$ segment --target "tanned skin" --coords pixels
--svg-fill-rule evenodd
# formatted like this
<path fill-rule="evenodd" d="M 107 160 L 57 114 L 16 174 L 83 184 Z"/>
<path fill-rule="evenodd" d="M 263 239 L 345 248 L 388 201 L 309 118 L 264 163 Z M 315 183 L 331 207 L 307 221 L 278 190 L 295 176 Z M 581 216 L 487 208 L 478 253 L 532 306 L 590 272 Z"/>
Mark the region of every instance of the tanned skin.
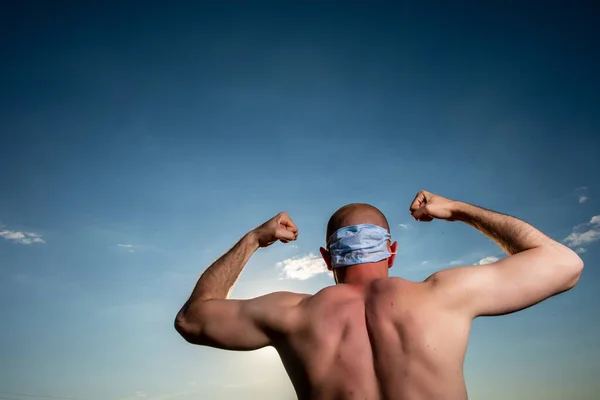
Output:
<path fill-rule="evenodd" d="M 428 222 L 434 219 L 464 222 L 496 241 L 509 256 L 490 265 L 464 266 L 439 271 L 420 283 L 387 276 L 395 256 L 376 263 L 361 264 L 333 270 L 336 285 L 324 288 L 314 295 L 285 292 L 278 292 L 247 300 L 232 300 L 226 298 L 247 261 L 256 250 L 279 241 L 286 243 L 297 239 L 298 230 L 287 213 L 281 213 L 247 234 L 229 251 L 203 273 L 190 297 L 176 317 L 175 328 L 189 343 L 231 350 L 253 350 L 272 345 L 278 352 L 300 399 L 329 400 L 355 399 L 382 400 L 466 400 L 467 394 L 463 374 L 463 366 L 471 323 L 478 316 L 497 316 L 521 310 L 570 289 L 577 283 L 584 263 L 573 251 L 551 239 L 529 224 L 516 218 L 421 191 L 410 205 L 410 212 L 417 221 Z M 328 225 L 328 234 L 344 226 L 372 222 L 389 230 L 385 216 L 374 207 L 362 203 L 343 207 L 334 214 Z M 330 269 L 330 258 L 327 250 L 321 247 L 321 253 Z M 395 252 L 397 243 L 390 243 L 390 251 Z"/>

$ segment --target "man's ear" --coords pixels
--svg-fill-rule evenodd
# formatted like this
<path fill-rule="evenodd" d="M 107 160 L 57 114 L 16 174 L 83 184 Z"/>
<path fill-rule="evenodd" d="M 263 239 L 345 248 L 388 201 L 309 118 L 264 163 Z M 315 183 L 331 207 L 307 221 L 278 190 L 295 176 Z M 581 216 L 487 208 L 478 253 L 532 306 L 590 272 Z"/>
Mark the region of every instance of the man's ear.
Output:
<path fill-rule="evenodd" d="M 332 270 L 331 263 L 331 258 L 330 254 L 327 250 L 322 247 L 320 247 L 320 252 L 327 266 L 327 268 L 330 272 Z"/>
<path fill-rule="evenodd" d="M 388 268 L 391 268 L 393 265 L 395 260 L 396 254 L 391 254 L 389 258 L 388 259 Z M 397 251 L 397 242 L 395 242 L 391 244 L 390 249 L 390 253 L 396 253 Z"/>

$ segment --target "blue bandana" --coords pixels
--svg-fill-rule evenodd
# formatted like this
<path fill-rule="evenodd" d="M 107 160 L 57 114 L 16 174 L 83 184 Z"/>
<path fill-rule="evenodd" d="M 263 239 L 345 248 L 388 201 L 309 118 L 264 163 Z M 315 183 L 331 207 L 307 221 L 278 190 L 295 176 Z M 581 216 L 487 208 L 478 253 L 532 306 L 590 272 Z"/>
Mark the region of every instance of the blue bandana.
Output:
<path fill-rule="evenodd" d="M 391 254 L 396 254 L 388 252 L 388 241 L 391 241 L 391 236 L 386 229 L 376 225 L 368 224 L 361 224 L 340 228 L 329 237 L 327 244 L 329 252 L 331 256 L 331 268 L 344 267 L 357 264 L 377 262 L 389 258 Z"/>

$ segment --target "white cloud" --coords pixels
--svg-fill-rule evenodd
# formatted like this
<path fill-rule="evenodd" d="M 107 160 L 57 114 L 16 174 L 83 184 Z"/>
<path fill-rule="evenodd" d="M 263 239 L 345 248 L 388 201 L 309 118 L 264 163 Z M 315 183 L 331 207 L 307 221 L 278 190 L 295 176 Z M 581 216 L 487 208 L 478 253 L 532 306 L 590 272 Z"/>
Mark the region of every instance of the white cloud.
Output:
<path fill-rule="evenodd" d="M 311 253 L 304 256 L 298 256 L 286 259 L 276 264 L 281 270 L 282 278 L 305 280 L 319 274 L 328 272 L 325 262 L 320 256 L 316 256 Z"/>
<path fill-rule="evenodd" d="M 421 261 L 421 265 L 425 265 L 429 262 L 426 260 L 422 262 Z"/>
<path fill-rule="evenodd" d="M 588 189 L 586 186 L 582 186 L 575 189 L 575 191 L 577 195 L 579 203 L 581 204 L 585 202 L 589 199 L 588 193 Z"/>
<path fill-rule="evenodd" d="M 409 228 L 409 225 L 405 224 L 398 224 L 398 226 L 399 226 L 406 229 Z"/>
<path fill-rule="evenodd" d="M 454 260 L 450 262 L 449 265 L 453 265 L 454 266 L 462 264 L 462 261 L 460 260 Z"/>
<path fill-rule="evenodd" d="M 127 250 L 129 252 L 135 252 L 134 246 L 131 244 L 117 244 L 117 247 L 124 249 L 122 250 Z"/>
<path fill-rule="evenodd" d="M 495 262 L 499 260 L 499 258 L 494 256 L 489 256 L 480 260 L 476 265 L 481 265 L 490 264 Z"/>
<path fill-rule="evenodd" d="M 27 245 L 35 243 L 45 243 L 45 242 L 41 235 L 33 232 L 25 232 L 5 230 L 0 230 L 0 237 L 20 244 Z"/>
<path fill-rule="evenodd" d="M 567 245 L 572 247 L 586 245 L 600 239 L 600 230 L 596 229 L 590 229 L 584 232 L 573 232 L 567 236 L 564 240 Z"/>
<path fill-rule="evenodd" d="M 573 247 L 578 247 L 582 246 L 587 245 L 600 239 L 600 215 L 596 215 L 591 218 L 589 223 L 576 226 L 571 233 L 563 240 L 568 246 Z"/>
<path fill-rule="evenodd" d="M 586 252 L 586 249 L 584 248 L 580 248 L 582 247 L 578 248 L 575 251 L 576 253 L 581 254 Z"/>

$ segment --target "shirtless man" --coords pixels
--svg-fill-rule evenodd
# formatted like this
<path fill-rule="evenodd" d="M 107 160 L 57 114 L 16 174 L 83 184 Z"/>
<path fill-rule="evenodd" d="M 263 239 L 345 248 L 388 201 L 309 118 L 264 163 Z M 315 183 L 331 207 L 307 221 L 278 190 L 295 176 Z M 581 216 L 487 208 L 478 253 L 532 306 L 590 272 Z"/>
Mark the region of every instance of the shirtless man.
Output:
<path fill-rule="evenodd" d="M 336 285 L 324 288 L 314 295 L 278 292 L 247 300 L 228 300 L 227 296 L 247 261 L 258 248 L 268 246 L 278 240 L 285 243 L 298 239 L 298 230 L 287 214 L 282 213 L 245 235 L 231 250 L 214 263 L 203 273 L 190 297 L 176 317 L 175 325 L 178 332 L 190 343 L 230 350 L 251 350 L 272 346 L 278 351 L 299 399 L 423 400 L 428 399 L 466 400 L 467 396 L 463 375 L 463 365 L 471 323 L 476 316 L 502 315 L 520 310 L 574 287 L 582 271 L 583 262 L 573 251 L 548 237 L 532 226 L 516 218 L 421 191 L 410 206 L 410 212 L 417 221 L 428 222 L 434 219 L 465 222 L 493 239 L 509 256 L 490 265 L 464 266 L 439 271 L 420 283 L 387 276 L 394 261 L 397 243 L 391 243 L 388 223 L 380 210 L 365 204 L 350 204 L 336 211 L 327 225 L 326 248 L 321 248 L 321 253 L 329 269 L 333 271 Z"/>

